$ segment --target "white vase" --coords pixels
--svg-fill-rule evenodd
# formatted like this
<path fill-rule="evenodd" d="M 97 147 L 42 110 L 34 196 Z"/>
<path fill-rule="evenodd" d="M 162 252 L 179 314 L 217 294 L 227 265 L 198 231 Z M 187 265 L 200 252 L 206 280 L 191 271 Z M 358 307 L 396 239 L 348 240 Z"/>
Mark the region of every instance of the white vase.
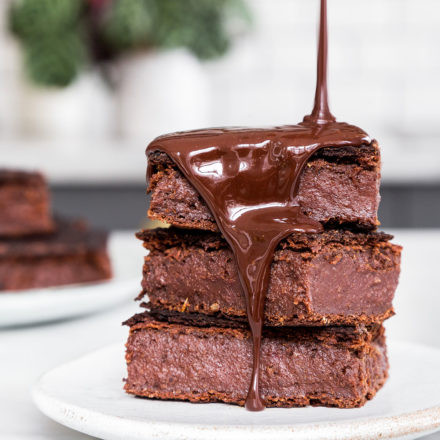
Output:
<path fill-rule="evenodd" d="M 23 134 L 41 138 L 74 139 L 89 139 L 108 137 L 112 132 L 114 125 L 115 106 L 111 92 L 98 74 L 89 72 L 81 74 L 74 83 L 65 88 L 38 87 L 23 80 L 22 95 L 20 108 L 21 130 Z"/>
<path fill-rule="evenodd" d="M 193 129 L 208 126 L 210 122 L 209 106 L 210 102 L 208 81 L 201 63 L 190 53 L 182 48 L 168 51 L 135 53 L 120 60 L 117 71 L 117 95 L 119 126 L 120 133 L 125 137 L 147 140 L 161 134 L 175 131 Z"/>

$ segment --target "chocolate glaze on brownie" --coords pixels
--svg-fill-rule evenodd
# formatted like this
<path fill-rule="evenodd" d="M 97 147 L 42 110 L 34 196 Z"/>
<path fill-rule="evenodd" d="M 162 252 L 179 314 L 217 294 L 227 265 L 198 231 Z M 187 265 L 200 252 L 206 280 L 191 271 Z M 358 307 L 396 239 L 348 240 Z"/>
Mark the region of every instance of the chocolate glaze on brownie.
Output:
<path fill-rule="evenodd" d="M 348 325 L 362 322 L 366 323 L 381 322 L 393 314 L 392 301 L 398 280 L 401 248 L 388 242 L 392 236 L 381 233 L 353 233 L 349 231 L 330 230 L 319 234 L 293 234 L 281 242 L 275 252 L 271 268 L 270 282 L 265 304 L 265 325 L 316 325 L 337 324 Z M 162 309 L 179 312 L 201 313 L 214 316 L 224 316 L 233 319 L 243 319 L 246 315 L 246 307 L 232 252 L 223 238 L 218 234 L 202 231 L 171 229 L 146 230 L 136 234 L 150 252 L 145 259 L 142 284 L 143 290 L 137 299 L 141 300 L 147 295 L 150 302 L 147 306 L 154 311 Z"/>
<path fill-rule="evenodd" d="M 369 145 L 371 142 L 366 134 L 358 128 L 344 123 L 312 121 L 308 118 L 305 122 L 294 126 L 276 127 L 272 129 L 223 129 L 201 130 L 159 137 L 149 145 L 147 152 L 163 151 L 177 164 L 180 170 L 201 195 L 210 209 L 222 234 L 232 248 L 245 298 L 248 318 L 253 335 L 254 353 L 253 373 L 246 407 L 251 410 L 261 410 L 265 407 L 258 390 L 259 362 L 261 335 L 264 318 L 264 298 L 269 284 L 270 266 L 275 248 L 282 239 L 294 232 L 316 233 L 322 230 L 321 224 L 302 213 L 297 197 L 299 185 L 299 177 L 307 162 L 314 152 L 321 148 L 361 145 Z"/>
<path fill-rule="evenodd" d="M 308 405 L 346 408 L 359 407 L 372 398 L 386 380 L 388 367 L 383 329 L 380 325 L 371 327 L 358 326 L 354 327 L 286 328 L 275 330 L 264 329 L 261 350 L 261 369 L 260 386 L 261 394 L 267 406 L 278 407 L 304 406 Z M 129 320 L 130 334 L 127 344 L 126 357 L 128 368 L 125 390 L 133 395 L 162 399 L 185 400 L 193 402 L 221 402 L 244 405 L 252 372 L 252 339 L 249 330 L 238 326 L 231 327 L 184 325 L 159 320 L 149 314 L 141 314 Z"/>
<path fill-rule="evenodd" d="M 91 229 L 82 221 L 69 221 L 58 219 L 56 223 L 57 232 L 55 234 L 16 238 L 0 239 L 0 290 L 19 290 L 40 287 L 45 287 L 103 280 L 111 277 L 111 266 L 107 251 L 107 234 L 102 231 Z"/>
<path fill-rule="evenodd" d="M 329 227 L 347 227 L 361 229 L 375 229 L 379 224 L 377 213 L 380 200 L 379 190 L 380 178 L 380 155 L 377 143 L 374 140 L 373 144 L 356 147 L 325 148 L 316 152 L 310 159 L 300 177 L 298 200 L 303 213 Z M 150 153 L 148 157 L 151 173 L 148 190 L 150 197 L 149 217 L 180 227 L 218 231 L 218 227 L 210 210 L 200 195 L 166 154 L 156 151 Z"/>
<path fill-rule="evenodd" d="M 0 237 L 13 237 L 34 234 L 51 233 L 54 229 L 54 223 L 51 217 L 49 191 L 44 178 L 40 173 L 14 170 L 0 169 Z"/>

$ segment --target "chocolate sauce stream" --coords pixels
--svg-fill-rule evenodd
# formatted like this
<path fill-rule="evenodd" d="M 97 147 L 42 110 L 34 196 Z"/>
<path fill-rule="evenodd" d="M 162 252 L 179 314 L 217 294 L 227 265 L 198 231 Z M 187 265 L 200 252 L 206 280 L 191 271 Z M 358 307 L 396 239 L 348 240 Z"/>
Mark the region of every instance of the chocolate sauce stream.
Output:
<path fill-rule="evenodd" d="M 253 361 L 252 374 L 246 404 L 247 410 L 258 411 L 265 408 L 260 389 L 260 363 L 265 294 L 269 284 L 270 269 L 275 249 L 284 238 L 295 232 L 315 233 L 322 230 L 322 225 L 303 214 L 297 197 L 302 170 L 312 155 L 319 149 L 329 147 L 358 146 L 371 143 L 368 135 L 359 128 L 343 123 L 336 123 L 328 108 L 326 77 L 327 62 L 326 0 L 321 0 L 321 11 L 317 83 L 314 112 L 300 124 L 263 129 L 259 128 L 221 128 L 175 133 L 157 138 L 147 147 L 147 155 L 156 151 L 163 151 L 175 162 L 181 171 L 203 198 L 213 214 L 220 230 L 233 251 L 246 301 L 248 318 L 253 344 Z M 149 177 L 153 170 L 149 167 Z"/>
<path fill-rule="evenodd" d="M 320 16 L 319 35 L 317 70 L 317 77 L 315 97 L 314 107 L 311 114 L 305 117 L 303 121 L 312 122 L 319 124 L 323 124 L 336 121 L 335 117 L 330 112 L 328 101 L 327 72 L 328 39 L 327 24 L 327 0 L 321 0 Z"/>

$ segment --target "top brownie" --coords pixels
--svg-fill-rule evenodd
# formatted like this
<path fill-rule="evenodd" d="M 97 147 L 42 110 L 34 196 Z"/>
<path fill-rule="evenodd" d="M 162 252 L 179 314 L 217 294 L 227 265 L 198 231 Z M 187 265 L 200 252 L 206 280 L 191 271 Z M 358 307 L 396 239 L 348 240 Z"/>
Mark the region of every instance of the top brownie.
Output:
<path fill-rule="evenodd" d="M 377 142 L 373 141 L 370 145 L 321 148 L 311 157 L 300 178 L 298 198 L 303 213 L 329 227 L 348 227 L 357 229 L 374 230 L 379 224 L 377 213 L 380 200 L 379 190 L 380 180 L 380 152 Z M 148 190 L 151 198 L 150 202 L 149 217 L 179 227 L 215 231 L 219 230 L 212 214 L 202 198 L 180 171 L 175 163 L 164 152 L 152 151 L 148 156 L 151 172 Z"/>
<path fill-rule="evenodd" d="M 51 216 L 49 191 L 45 179 L 40 173 L 0 169 L 0 237 L 14 237 L 35 234 L 43 234 L 53 232 L 55 226 Z"/>

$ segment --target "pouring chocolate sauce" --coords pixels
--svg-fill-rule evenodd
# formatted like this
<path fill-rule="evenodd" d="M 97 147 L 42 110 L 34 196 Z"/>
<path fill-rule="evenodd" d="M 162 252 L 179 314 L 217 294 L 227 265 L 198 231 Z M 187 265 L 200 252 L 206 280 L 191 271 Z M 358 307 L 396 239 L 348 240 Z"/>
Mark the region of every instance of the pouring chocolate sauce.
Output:
<path fill-rule="evenodd" d="M 316 233 L 322 231 L 322 225 L 306 216 L 301 210 L 297 197 L 301 173 L 308 160 L 319 149 L 326 147 L 358 146 L 372 143 L 367 134 L 357 127 L 336 121 L 329 109 L 327 86 L 327 21 L 326 0 L 321 0 L 320 24 L 316 91 L 313 111 L 300 124 L 266 128 L 220 128 L 174 133 L 156 138 L 147 148 L 147 154 L 159 150 L 169 155 L 185 176 L 201 195 L 213 214 L 220 230 L 234 253 L 243 291 L 246 298 L 247 314 L 253 342 L 253 364 L 251 381 L 245 407 L 253 412 L 263 410 L 265 406 L 259 387 L 260 365 L 260 354 L 264 316 L 264 303 L 269 281 L 270 268 L 275 250 L 282 239 L 295 232 Z"/>

